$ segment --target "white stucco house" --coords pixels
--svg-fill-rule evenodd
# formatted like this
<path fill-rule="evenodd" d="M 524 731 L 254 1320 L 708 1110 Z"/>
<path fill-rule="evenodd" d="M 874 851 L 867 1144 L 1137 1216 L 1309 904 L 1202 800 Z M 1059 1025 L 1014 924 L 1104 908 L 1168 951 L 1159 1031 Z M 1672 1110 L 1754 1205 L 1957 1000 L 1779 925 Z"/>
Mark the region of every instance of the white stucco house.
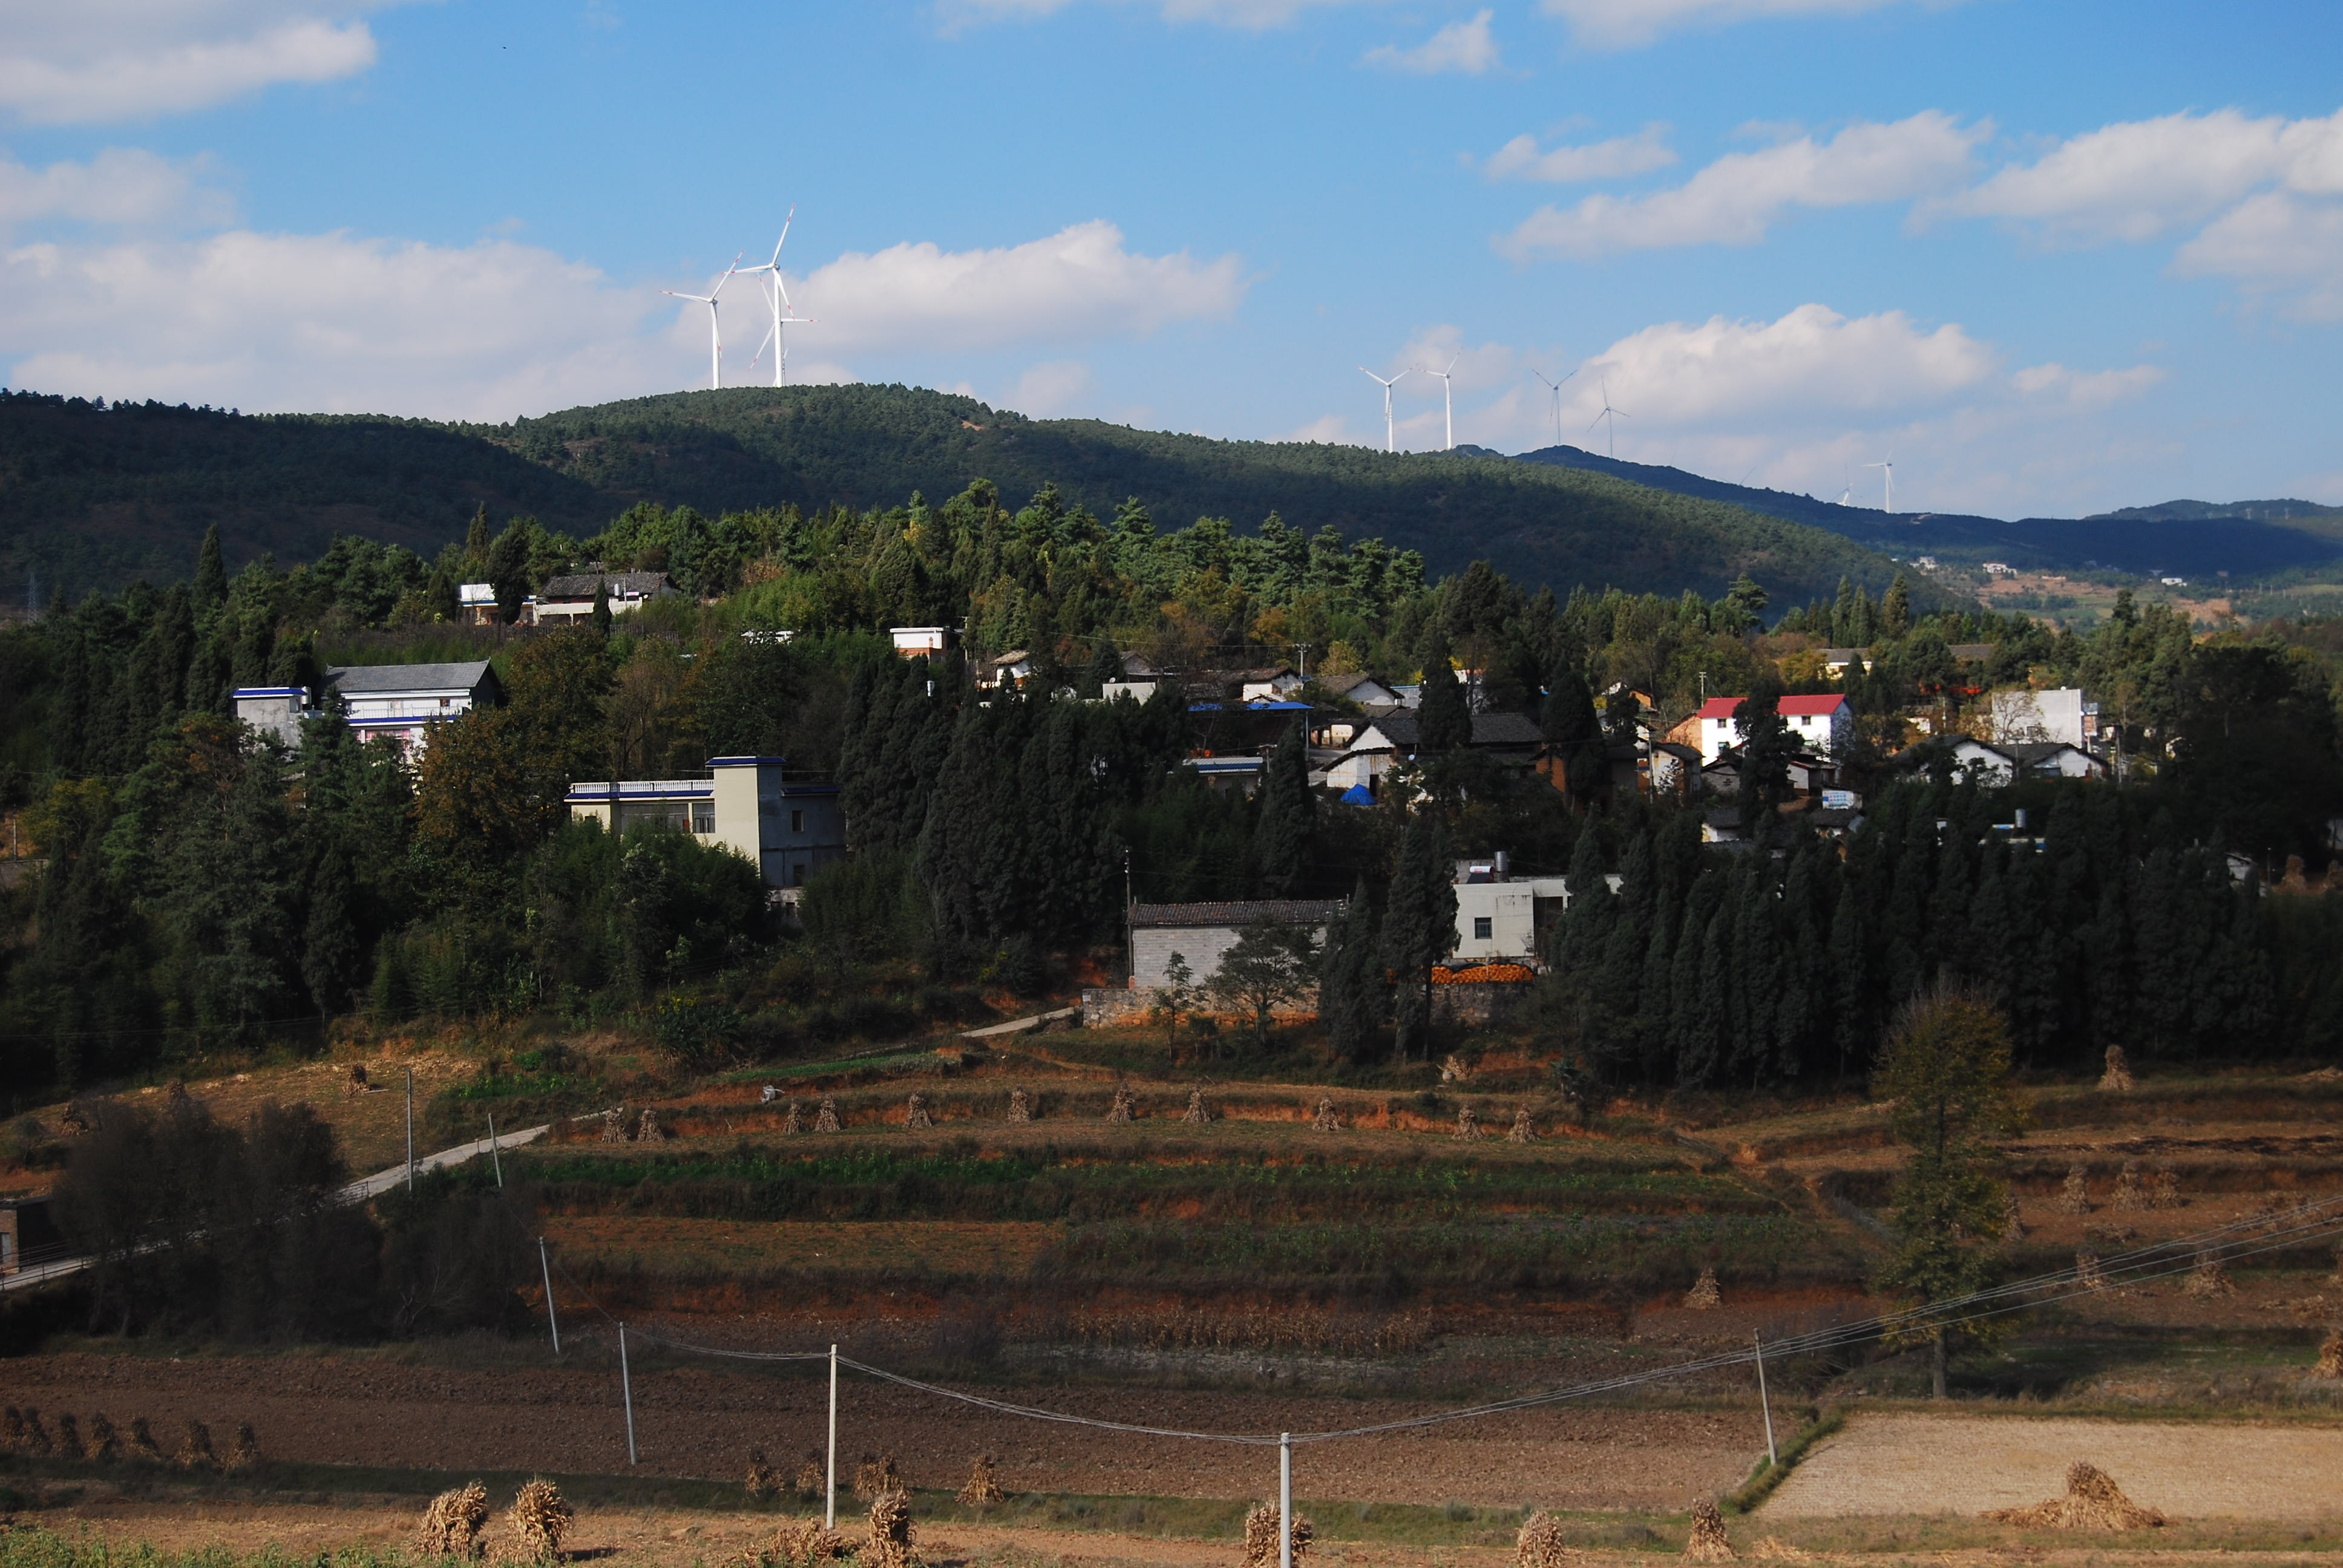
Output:
<path fill-rule="evenodd" d="M 781 758 L 727 757 L 709 759 L 707 777 L 657 780 L 573 781 L 565 799 L 573 820 L 593 819 L 613 832 L 657 821 L 734 849 L 759 866 L 765 883 L 790 903 L 811 875 L 846 854 L 845 829 L 836 785 L 789 781 Z"/>
<path fill-rule="evenodd" d="M 436 728 L 478 707 L 498 706 L 503 699 L 502 689 L 488 660 L 457 663 L 331 667 L 326 671 L 325 693 L 342 699 L 349 726 L 362 739 L 387 735 L 410 760 L 418 754 Z M 231 695 L 237 719 L 249 728 L 277 735 L 289 745 L 298 743 L 300 722 L 324 711 L 324 700 L 313 704 L 308 689 L 295 687 L 237 688 Z"/>
<path fill-rule="evenodd" d="M 1785 695 L 1779 699 L 1778 710 L 1792 739 L 1804 749 L 1825 754 L 1835 754 L 1854 739 L 1854 713 L 1848 699 L 1842 694 Z M 1735 717 L 1735 710 L 1747 699 L 1745 696 L 1710 698 L 1697 712 L 1699 748 L 1704 763 L 1713 763 L 1725 748 L 1740 746 L 1746 739 L 1742 724 Z"/>

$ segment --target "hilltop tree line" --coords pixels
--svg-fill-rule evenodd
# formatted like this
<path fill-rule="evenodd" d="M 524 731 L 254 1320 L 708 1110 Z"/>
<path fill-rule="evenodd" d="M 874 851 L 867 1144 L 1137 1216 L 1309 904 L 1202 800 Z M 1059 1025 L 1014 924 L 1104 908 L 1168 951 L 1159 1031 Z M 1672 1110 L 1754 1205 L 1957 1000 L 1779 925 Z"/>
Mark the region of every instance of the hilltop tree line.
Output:
<path fill-rule="evenodd" d="M 2228 879 L 2232 849 L 2275 874 L 2288 853 L 2322 866 L 2338 785 L 2334 639 L 2305 627 L 2197 639 L 2177 614 L 2125 604 L 2088 638 L 1981 611 L 1924 611 L 1896 584 L 1875 600 L 1857 584 L 1766 624 L 1770 596 L 1745 579 L 1715 598 L 1525 589 L 1483 562 L 1433 583 L 1409 552 L 1266 521 L 1248 535 L 1216 518 L 1161 530 L 1135 501 L 1105 522 L 1046 487 L 1013 513 L 982 483 L 938 506 L 700 516 L 645 504 L 584 541 L 486 517 L 437 562 L 350 536 L 289 569 L 258 560 L 230 576 L 211 537 L 187 581 L 92 597 L 0 633 L 0 798 L 46 863 L 9 892 L 0 950 L 0 1043 L 13 1084 L 88 1083 L 224 1040 L 249 1041 L 351 1010 L 386 1020 L 551 1007 L 585 1018 L 753 971 L 776 950 L 753 868 L 676 833 L 608 837 L 566 819 L 572 780 L 694 772 L 710 754 L 779 755 L 840 785 L 854 854 L 808 892 L 805 938 L 840 969 L 887 957 L 938 975 L 1039 983 L 1051 954 L 1116 939 L 1122 900 L 1350 896 L 1354 912 L 1325 956 L 1336 1041 L 1358 1060 L 1422 1039 L 1418 977 L 1435 959 L 1447 857 L 1508 849 L 1523 868 L 1619 873 L 1623 892 L 1573 917 L 1555 1024 L 1600 1071 L 1656 1082 L 1809 1081 L 1841 1071 L 1898 999 L 1947 970 L 2005 987 L 2024 1052 L 2088 1039 L 2175 1052 L 2223 1050 L 2209 1019 L 2261 1020 L 2272 1039 L 2321 1039 L 2312 940 Z M 1286 736 L 1254 797 L 1208 789 L 1179 764 L 1197 738 L 1173 686 L 1148 703 L 1091 701 L 1131 651 L 1183 668 L 1281 662 L 1305 643 L 1322 705 L 1348 668 L 1423 681 L 1423 765 L 1373 809 L 1337 807 L 1310 789 L 1300 734 Z M 1957 725 L 1982 689 L 2016 679 L 2089 684 L 2128 763 L 2130 785 L 2042 803 L 2028 833 L 1994 831 L 1991 800 L 1887 765 L 1913 739 L 1912 713 Z M 324 719 L 290 755 L 234 725 L 226 696 L 238 684 L 313 684 L 332 662 L 491 657 L 510 700 L 446 726 L 416 769 Z M 1703 690 L 1755 693 L 1761 720 L 1739 809 L 1762 853 L 1702 846 L 1696 811 L 1611 797 L 1602 759 L 1689 711 Z M 1785 738 L 1762 719 L 1774 692 L 1845 689 L 1863 721 L 1847 770 L 1873 796 L 1870 821 L 1842 848 L 1775 823 Z M 586 628 L 539 633 L 452 626 L 454 584 L 488 579 L 508 604 L 582 558 L 670 574 L 689 591 Z M 1473 706 L 1530 713 L 1571 770 L 1572 793 L 1493 765 L 1468 746 Z M 904 623 L 966 626 L 962 650 L 937 662 L 895 658 L 880 628 Z M 976 661 L 1020 646 L 1041 670 L 1024 692 L 980 693 Z M 1833 687 L 1824 646 L 1869 648 Z"/>

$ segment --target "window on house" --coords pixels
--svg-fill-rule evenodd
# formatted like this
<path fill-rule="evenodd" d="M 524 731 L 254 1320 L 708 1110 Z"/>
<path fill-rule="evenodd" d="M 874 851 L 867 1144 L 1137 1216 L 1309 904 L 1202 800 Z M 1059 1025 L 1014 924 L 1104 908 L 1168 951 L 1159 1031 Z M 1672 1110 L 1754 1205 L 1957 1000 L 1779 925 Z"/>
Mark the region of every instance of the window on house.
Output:
<path fill-rule="evenodd" d="M 1493 917 L 1474 917 L 1473 922 L 1474 940 L 1484 940 L 1493 939 Z"/>
<path fill-rule="evenodd" d="M 715 815 L 713 803 L 694 802 L 691 809 L 691 826 L 693 833 L 712 834 L 715 830 Z"/>
<path fill-rule="evenodd" d="M 805 811 L 801 809 L 792 809 L 790 815 L 789 830 L 793 833 L 802 833 L 805 829 Z"/>
<path fill-rule="evenodd" d="M 805 885 L 807 868 L 803 862 L 792 864 L 790 877 L 790 885 L 794 887 L 801 887 Z"/>
<path fill-rule="evenodd" d="M 447 696 L 443 696 L 438 699 L 438 704 L 442 709 L 446 709 L 449 707 L 452 699 Z"/>

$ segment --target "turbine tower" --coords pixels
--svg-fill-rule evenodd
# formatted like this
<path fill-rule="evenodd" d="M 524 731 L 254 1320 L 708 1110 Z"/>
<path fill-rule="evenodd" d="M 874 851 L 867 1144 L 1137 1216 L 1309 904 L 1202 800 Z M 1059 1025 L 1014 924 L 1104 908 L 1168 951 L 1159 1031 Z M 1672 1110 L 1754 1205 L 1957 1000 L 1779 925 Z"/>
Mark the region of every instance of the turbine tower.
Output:
<path fill-rule="evenodd" d="M 1562 409 L 1562 385 L 1575 375 L 1575 369 L 1566 373 L 1559 381 L 1552 380 L 1544 377 L 1541 371 L 1532 367 L 1531 373 L 1552 390 L 1554 417 L 1556 434 L 1555 443 L 1557 447 L 1563 444 Z"/>
<path fill-rule="evenodd" d="M 1615 461 L 1615 417 L 1631 417 L 1626 411 L 1615 409 L 1607 400 L 1607 378 L 1602 382 L 1603 409 L 1586 427 L 1591 431 L 1596 424 L 1606 424 L 1610 458 Z"/>
<path fill-rule="evenodd" d="M 751 361 L 751 369 L 760 359 L 766 347 L 774 347 L 777 352 L 774 386 L 786 386 L 786 347 L 784 329 L 786 325 L 809 323 L 816 319 L 797 317 L 787 294 L 778 261 L 795 213 L 791 206 L 771 259 L 768 263 L 740 270 L 741 276 L 765 273 L 770 275 L 772 323 L 767 337 Z"/>
<path fill-rule="evenodd" d="M 1362 373 L 1382 385 L 1384 394 L 1383 400 L 1386 421 L 1386 453 L 1395 451 L 1395 430 L 1393 407 L 1393 388 L 1398 379 L 1410 372 L 1404 370 L 1388 379 L 1376 375 L 1361 366 Z"/>
<path fill-rule="evenodd" d="M 1878 467 L 1883 470 L 1884 487 L 1884 511 L 1893 514 L 1893 462 L 1892 457 L 1884 461 L 1862 465 L 1870 467 Z"/>
<path fill-rule="evenodd" d="M 718 299 L 721 287 L 734 274 L 739 258 L 737 253 L 733 262 L 711 286 L 708 296 L 694 296 L 671 290 L 661 291 L 672 297 L 705 304 L 709 311 L 711 340 L 711 388 L 721 388 L 720 334 L 718 317 Z"/>
<path fill-rule="evenodd" d="M 1453 450 L 1453 371 L 1454 364 L 1462 357 L 1460 354 L 1452 357 L 1449 367 L 1438 372 L 1419 369 L 1425 374 L 1438 376 L 1443 382 L 1443 401 L 1445 419 L 1445 450 Z"/>

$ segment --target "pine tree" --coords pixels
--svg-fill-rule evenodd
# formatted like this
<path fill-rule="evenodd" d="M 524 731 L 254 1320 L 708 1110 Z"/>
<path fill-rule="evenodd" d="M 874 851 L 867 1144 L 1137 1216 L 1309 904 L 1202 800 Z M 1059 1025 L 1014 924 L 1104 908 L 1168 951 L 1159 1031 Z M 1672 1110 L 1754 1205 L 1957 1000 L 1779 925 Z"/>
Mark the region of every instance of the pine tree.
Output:
<path fill-rule="evenodd" d="M 1454 947 L 1456 902 L 1444 827 L 1434 813 L 1426 809 L 1412 814 L 1403 835 L 1384 920 L 1383 952 L 1397 983 L 1395 1053 L 1403 1059 L 1422 1041 L 1428 1051 L 1431 969 Z"/>
<path fill-rule="evenodd" d="M 1123 681 L 1124 677 L 1121 655 L 1111 639 L 1102 634 L 1094 638 L 1092 653 L 1083 674 L 1081 690 L 1083 697 L 1101 698 L 1104 685 Z"/>
<path fill-rule="evenodd" d="M 1266 764 L 1259 794 L 1255 847 L 1262 896 L 1272 900 L 1301 897 L 1309 883 L 1315 822 L 1315 801 L 1308 779 L 1309 764 L 1302 724 L 1292 725 Z"/>
<path fill-rule="evenodd" d="M 1899 638 L 1911 628 L 1910 588 L 1906 577 L 1899 572 L 1881 602 L 1879 618 L 1882 629 L 1888 638 Z"/>
<path fill-rule="evenodd" d="M 1320 1010 L 1333 1050 L 1344 1060 L 1360 1064 L 1371 1054 L 1383 1011 L 1383 963 L 1367 881 L 1362 874 L 1341 920 L 1331 932 L 1322 964 Z"/>
<path fill-rule="evenodd" d="M 320 1017 L 329 1017 L 347 1005 L 364 959 L 354 913 L 356 890 L 348 861 L 337 849 L 320 856 L 312 869 L 306 890 L 307 912 L 302 931 L 300 966 L 303 981 Z"/>
<path fill-rule="evenodd" d="M 207 618 L 225 602 L 227 593 L 227 582 L 218 525 L 215 522 L 208 527 L 201 543 L 193 585 L 194 610 L 198 618 Z"/>
<path fill-rule="evenodd" d="M 597 635 L 607 638 L 612 630 L 613 619 L 607 578 L 598 578 L 591 614 L 592 625 Z"/>
<path fill-rule="evenodd" d="M 1425 658 L 1418 712 L 1419 756 L 1427 762 L 1470 745 L 1472 735 L 1472 718 L 1464 690 L 1453 669 L 1446 643 L 1438 639 Z"/>
<path fill-rule="evenodd" d="M 1606 781 L 1603 731 L 1585 678 L 1575 668 L 1559 667 L 1551 674 L 1541 714 L 1541 729 L 1547 755 L 1562 763 L 1569 797 L 1583 805 L 1594 799 Z"/>

